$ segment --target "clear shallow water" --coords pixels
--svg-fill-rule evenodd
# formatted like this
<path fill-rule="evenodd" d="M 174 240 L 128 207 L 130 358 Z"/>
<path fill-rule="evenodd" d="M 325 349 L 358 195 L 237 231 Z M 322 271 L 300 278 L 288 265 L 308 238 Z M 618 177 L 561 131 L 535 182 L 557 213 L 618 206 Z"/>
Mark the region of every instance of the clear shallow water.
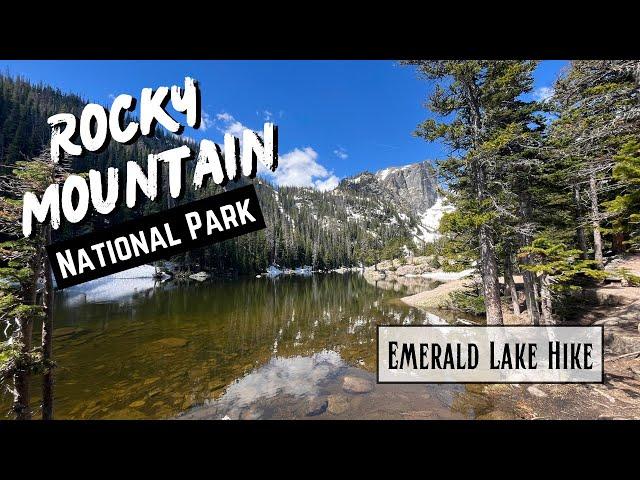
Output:
<path fill-rule="evenodd" d="M 342 394 L 341 381 L 346 374 L 372 379 L 375 373 L 376 351 L 376 324 L 422 324 L 447 322 L 442 318 L 405 305 L 397 300 L 406 291 L 400 286 L 382 288 L 370 284 L 358 274 L 328 274 L 305 277 L 289 276 L 179 283 L 134 282 L 130 279 L 114 280 L 110 287 L 87 295 L 74 289 L 62 292 L 56 296 L 54 342 L 54 357 L 56 362 L 55 417 L 81 419 L 114 418 L 171 418 L 185 413 L 192 418 L 292 418 L 308 416 L 314 403 L 323 402 L 327 395 Z M 374 392 L 348 398 L 350 407 L 342 415 L 351 418 L 395 418 L 402 414 L 430 417 L 469 416 L 467 411 L 455 412 L 456 392 L 465 389 L 442 386 L 375 386 Z M 32 406 L 38 406 L 40 386 L 38 377 L 32 387 Z M 3 411 L 8 410 L 9 398 L 5 395 L 0 401 Z"/>

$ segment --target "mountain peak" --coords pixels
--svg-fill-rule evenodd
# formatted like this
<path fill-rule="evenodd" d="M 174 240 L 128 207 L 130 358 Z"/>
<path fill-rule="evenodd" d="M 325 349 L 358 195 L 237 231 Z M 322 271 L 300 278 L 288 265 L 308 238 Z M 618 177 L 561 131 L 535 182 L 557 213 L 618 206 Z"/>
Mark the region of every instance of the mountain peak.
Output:
<path fill-rule="evenodd" d="M 427 170 L 432 169 L 430 160 L 425 160 L 423 161 L 400 166 L 394 166 L 385 168 L 376 172 L 375 176 L 381 180 L 385 180 L 389 175 L 396 175 L 402 172 L 406 172 L 418 170 Z"/>
<path fill-rule="evenodd" d="M 397 201 L 405 206 L 414 213 L 421 214 L 434 205 L 438 199 L 438 188 L 436 176 L 430 160 L 420 162 L 398 167 L 391 167 L 378 171 L 375 175 L 381 185 L 387 190 L 393 194 Z"/>

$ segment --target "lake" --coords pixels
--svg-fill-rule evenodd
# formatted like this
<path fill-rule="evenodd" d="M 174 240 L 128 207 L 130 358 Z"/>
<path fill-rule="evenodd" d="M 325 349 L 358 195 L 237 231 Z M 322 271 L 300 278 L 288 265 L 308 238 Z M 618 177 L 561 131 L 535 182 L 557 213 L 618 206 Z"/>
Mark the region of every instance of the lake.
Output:
<path fill-rule="evenodd" d="M 434 287 L 432 283 L 401 285 L 385 282 L 382 286 L 372 284 L 356 273 L 305 276 L 286 275 L 275 278 L 245 278 L 199 282 L 155 282 L 150 279 L 116 279 L 86 292 L 75 287 L 58 293 L 55 304 L 54 357 L 56 362 L 55 419 L 141 418 L 473 418 L 492 407 L 469 385 L 375 385 L 377 324 L 432 324 L 453 322 L 461 315 L 438 316 L 403 304 L 397 298 L 422 288 Z M 344 390 L 345 376 L 367 383 L 364 394 Z M 39 404 L 40 378 L 33 378 L 32 407 Z M 6 412 L 11 400 L 4 392 L 0 406 Z"/>

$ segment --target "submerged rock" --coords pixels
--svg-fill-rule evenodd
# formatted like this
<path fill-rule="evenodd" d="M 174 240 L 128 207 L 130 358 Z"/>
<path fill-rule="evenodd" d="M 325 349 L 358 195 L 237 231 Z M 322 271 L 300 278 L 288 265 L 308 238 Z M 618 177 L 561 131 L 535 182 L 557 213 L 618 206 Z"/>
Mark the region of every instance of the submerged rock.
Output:
<path fill-rule="evenodd" d="M 368 393 L 372 391 L 374 387 L 373 382 L 367 379 L 361 377 L 351 376 L 345 376 L 343 380 L 343 390 L 349 393 L 359 394 Z"/>
<path fill-rule="evenodd" d="M 332 414 L 339 415 L 343 413 L 348 409 L 349 403 L 349 399 L 345 395 L 337 394 L 332 394 L 334 395 L 329 395 L 328 400 L 327 411 Z"/>
<path fill-rule="evenodd" d="M 480 393 L 475 391 L 468 390 L 455 398 L 452 404 L 452 409 L 466 415 L 471 414 L 476 417 L 487 414 L 494 406 L 484 393 Z"/>
<path fill-rule="evenodd" d="M 328 399 L 322 399 L 317 397 L 313 397 L 308 399 L 306 407 L 306 416 L 317 416 L 323 414 L 327 409 L 328 403 Z"/>
<path fill-rule="evenodd" d="M 107 413 L 100 417 L 105 419 L 124 420 L 139 420 L 148 418 L 144 413 L 136 409 L 126 408 Z"/>

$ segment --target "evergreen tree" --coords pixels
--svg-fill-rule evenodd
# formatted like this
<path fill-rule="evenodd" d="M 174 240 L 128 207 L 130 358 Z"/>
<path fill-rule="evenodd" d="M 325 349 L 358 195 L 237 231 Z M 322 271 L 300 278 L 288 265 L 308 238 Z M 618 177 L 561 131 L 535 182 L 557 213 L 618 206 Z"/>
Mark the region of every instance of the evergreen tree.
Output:
<path fill-rule="evenodd" d="M 615 198 L 605 204 L 607 211 L 613 215 L 612 230 L 614 234 L 621 233 L 627 246 L 635 251 L 640 250 L 640 142 L 636 140 L 631 140 L 623 146 L 619 154 L 614 157 L 615 165 L 613 169 L 613 178 L 619 185 L 619 192 Z"/>
<path fill-rule="evenodd" d="M 594 259 L 600 268 L 603 264 L 603 226 L 608 220 L 601 207 L 611 191 L 611 177 L 614 156 L 631 135 L 638 132 L 638 118 L 639 108 L 637 100 L 637 62 L 613 61 L 573 61 L 567 74 L 556 83 L 553 99 L 560 116 L 551 129 L 555 158 L 562 157 L 567 165 L 565 179 L 572 186 L 577 210 L 582 215 L 582 191 L 586 192 L 588 216 L 593 238 Z M 579 231 L 577 236 L 582 237 L 584 233 Z M 580 244 L 587 244 L 581 237 Z M 580 228 L 585 228 L 581 221 Z"/>
<path fill-rule="evenodd" d="M 522 136 L 524 125 L 519 97 L 531 89 L 532 79 L 531 75 L 536 63 L 524 61 L 412 61 L 407 63 L 417 66 L 419 72 L 427 79 L 435 82 L 435 87 L 429 99 L 429 109 L 442 117 L 443 121 L 428 119 L 419 126 L 417 134 L 430 141 L 441 139 L 450 147 L 454 156 L 439 164 L 444 177 L 449 186 L 451 200 L 458 212 L 449 216 L 448 227 L 456 223 L 474 233 L 480 267 L 488 324 L 502 324 L 502 315 L 495 239 L 498 221 L 503 207 L 500 203 L 501 189 L 500 175 L 503 170 L 514 136 Z M 459 222 L 450 221 L 457 215 Z"/>
<path fill-rule="evenodd" d="M 29 375 L 37 370 L 45 374 L 43 418 L 51 418 L 52 408 L 52 370 L 53 364 L 51 356 L 52 314 L 51 308 L 53 291 L 50 267 L 43 247 L 50 242 L 50 226 L 40 226 L 30 238 L 21 237 L 22 200 L 17 198 L 27 190 L 41 195 L 49 184 L 63 179 L 66 173 L 62 165 L 54 165 L 47 153 L 30 160 L 16 162 L 11 174 L 1 176 L 2 194 L 0 198 L 0 233 L 10 239 L 0 243 L 0 317 L 5 323 L 3 330 L 12 332 L 7 341 L 0 343 L 0 383 L 13 381 L 13 411 L 18 419 L 27 419 L 31 417 Z M 42 347 L 34 348 L 32 344 L 32 334 L 35 323 L 39 320 L 43 321 Z M 46 295 L 38 295 L 38 285 L 41 278 L 44 282 Z"/>
<path fill-rule="evenodd" d="M 554 324 L 553 313 L 553 304 L 554 296 L 581 289 L 577 280 L 585 277 L 598 280 L 602 279 L 607 275 L 598 269 L 597 261 L 581 259 L 581 250 L 569 248 L 565 244 L 554 241 L 542 235 L 533 241 L 531 245 L 523 248 L 521 254 L 531 260 L 524 268 L 539 275 L 540 279 L 541 315 L 543 324 L 548 325 Z"/>

